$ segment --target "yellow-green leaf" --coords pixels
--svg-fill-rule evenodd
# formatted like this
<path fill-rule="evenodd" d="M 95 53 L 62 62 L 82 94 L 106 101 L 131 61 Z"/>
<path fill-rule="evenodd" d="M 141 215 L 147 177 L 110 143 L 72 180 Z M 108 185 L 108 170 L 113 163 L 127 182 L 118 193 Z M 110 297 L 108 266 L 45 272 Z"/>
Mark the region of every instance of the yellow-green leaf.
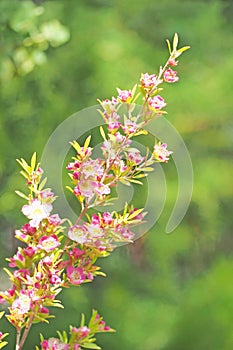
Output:
<path fill-rule="evenodd" d="M 84 145 L 84 149 L 85 151 L 88 147 L 90 143 L 91 139 L 91 135 L 89 135 L 85 141 Z"/>
<path fill-rule="evenodd" d="M 31 170 L 33 171 L 35 169 L 36 161 L 36 152 L 34 152 L 31 159 Z"/>
<path fill-rule="evenodd" d="M 29 200 L 29 197 L 28 197 L 23 193 L 17 190 L 15 192 L 16 194 L 24 199 Z"/>
<path fill-rule="evenodd" d="M 101 135 L 106 142 L 106 136 L 104 130 L 102 126 L 100 126 L 100 131 Z"/>
<path fill-rule="evenodd" d="M 127 221 L 132 219 L 142 212 L 144 209 L 142 208 L 140 209 L 138 209 L 128 216 Z"/>
<path fill-rule="evenodd" d="M 171 48 L 170 42 L 167 38 L 166 40 L 168 47 L 168 48 L 170 55 L 172 53 Z"/>
<path fill-rule="evenodd" d="M 178 43 L 178 34 L 176 33 L 174 34 L 173 43 L 173 51 L 176 51 Z"/>

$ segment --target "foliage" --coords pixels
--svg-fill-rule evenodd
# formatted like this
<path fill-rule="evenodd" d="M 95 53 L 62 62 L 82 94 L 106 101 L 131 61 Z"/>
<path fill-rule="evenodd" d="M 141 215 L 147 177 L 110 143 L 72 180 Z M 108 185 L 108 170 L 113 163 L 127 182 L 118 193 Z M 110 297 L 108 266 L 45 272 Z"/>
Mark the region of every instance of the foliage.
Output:
<path fill-rule="evenodd" d="M 232 1 L 172 1 L 165 0 L 158 2 L 147 0 L 142 2 L 128 1 L 71 1 L 67 2 L 53 1 L 43 2 L 46 19 L 56 18 L 70 30 L 71 38 L 67 45 L 46 52 L 48 61 L 25 76 L 15 77 L 4 84 L 1 94 L 0 157 L 0 173 L 1 187 L 0 206 L 2 241 L 1 256 L 5 257 L 16 249 L 13 239 L 9 238 L 14 228 L 12 223 L 16 222 L 18 227 L 22 222 L 22 217 L 17 214 L 20 204 L 13 193 L 16 182 L 19 189 L 23 191 L 23 185 L 19 180 L 14 159 L 23 155 L 28 158 L 32 149 L 37 149 L 40 155 L 48 138 L 58 124 L 73 112 L 95 103 L 97 96 L 112 96 L 114 86 L 133 87 L 134 77 L 144 70 L 152 71 L 159 58 L 166 55 L 166 48 L 161 48 L 160 43 L 176 31 L 180 34 L 181 44 L 188 42 L 192 47 L 191 59 L 183 63 L 179 73 L 186 78 L 174 91 L 167 89 L 164 98 L 170 102 L 167 107 L 169 118 L 183 137 L 189 150 L 193 163 L 195 179 L 192 202 L 185 219 L 172 235 L 164 235 L 164 229 L 174 201 L 177 188 L 176 171 L 172 164 L 165 168 L 168 190 L 166 206 L 156 226 L 146 237 L 146 241 L 140 240 L 131 247 L 115 251 L 111 258 L 103 261 L 102 266 L 110 278 L 85 286 L 85 293 L 80 289 L 66 290 L 62 296 L 71 302 L 66 306 L 73 324 L 77 323 L 77 314 L 81 309 L 89 313 L 89 305 L 99 309 L 118 331 L 114 337 L 100 338 L 104 347 L 114 350 L 121 346 L 125 349 L 184 349 L 184 345 L 198 349 L 204 344 L 209 348 L 229 350 L 232 346 L 230 323 L 232 301 L 230 285 L 232 260 L 231 179 L 232 166 L 230 162 L 232 146 L 231 92 L 233 78 L 231 21 Z M 22 2 L 14 1 L 15 7 L 10 6 L 10 1 L 3 0 L 5 8 L 0 17 L 9 16 Z M 65 320 L 57 317 L 52 323 L 46 336 L 64 327 Z M 7 46 L 12 44 L 12 31 L 8 27 L 5 31 Z M 28 341 L 28 348 L 38 339 L 36 327 Z M 192 313 L 200 306 L 200 311 L 193 316 L 189 310 L 192 301 Z M 7 284 L 1 275 L 1 286 Z M 214 295 L 210 303 L 208 295 Z M 209 276 L 216 280 L 213 285 Z M 3 322 L 4 329 L 9 330 Z"/>

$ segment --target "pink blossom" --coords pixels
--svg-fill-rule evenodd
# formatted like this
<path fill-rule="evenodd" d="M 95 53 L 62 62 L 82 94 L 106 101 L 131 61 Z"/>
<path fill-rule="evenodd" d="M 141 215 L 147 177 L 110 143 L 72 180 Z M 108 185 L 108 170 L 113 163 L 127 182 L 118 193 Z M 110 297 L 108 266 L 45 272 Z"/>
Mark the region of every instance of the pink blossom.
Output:
<path fill-rule="evenodd" d="M 28 246 L 28 247 L 24 249 L 24 253 L 26 257 L 27 256 L 31 258 L 34 254 L 35 254 L 36 250 L 34 247 L 30 246 Z"/>
<path fill-rule="evenodd" d="M 53 226 L 59 226 L 62 222 L 62 221 L 58 214 L 54 214 L 48 217 L 48 223 Z"/>
<path fill-rule="evenodd" d="M 160 110 L 166 106 L 166 104 L 164 100 L 160 95 L 156 95 L 156 96 L 150 98 L 148 102 L 149 102 L 150 107 L 156 110 Z"/>
<path fill-rule="evenodd" d="M 108 129 L 110 132 L 114 132 L 118 130 L 120 128 L 121 124 L 122 123 L 118 122 L 112 121 L 113 122 L 109 122 L 108 125 Z"/>
<path fill-rule="evenodd" d="M 150 75 L 147 73 L 143 74 L 142 73 L 140 81 L 143 87 L 146 88 L 150 89 L 154 87 L 157 83 L 158 85 L 157 76 L 156 78 L 155 74 Z"/>
<path fill-rule="evenodd" d="M 117 232 L 118 233 L 122 235 L 122 237 L 128 240 L 132 240 L 134 237 L 135 236 L 134 233 L 125 227 L 120 225 L 121 226 L 118 226 L 116 230 Z"/>
<path fill-rule="evenodd" d="M 78 340 L 85 338 L 90 332 L 90 330 L 87 326 L 83 326 L 79 328 L 75 327 L 72 327 L 72 328 L 71 332 L 74 333 L 76 333 L 78 338 Z"/>
<path fill-rule="evenodd" d="M 42 199 L 47 199 L 53 197 L 54 197 L 54 193 L 50 190 L 52 189 L 46 188 L 48 189 L 45 189 L 42 191 L 40 193 Z"/>
<path fill-rule="evenodd" d="M 102 215 L 102 220 L 104 225 L 111 225 L 113 223 L 113 219 L 111 214 L 108 212 L 104 212 Z"/>
<path fill-rule="evenodd" d="M 82 163 L 81 169 L 82 173 L 86 179 L 91 177 L 95 177 L 98 173 L 99 176 L 103 175 L 104 171 L 104 170 L 101 164 L 100 163 L 100 159 L 95 159 L 97 160 L 93 160 L 87 161 Z"/>
<path fill-rule="evenodd" d="M 36 231 L 36 228 L 31 226 L 29 223 L 25 223 L 27 224 L 24 224 L 21 228 L 22 231 L 29 235 L 33 235 Z"/>
<path fill-rule="evenodd" d="M 90 235 L 92 238 L 96 238 L 103 237 L 105 233 L 103 229 L 99 226 L 97 225 L 93 225 L 91 224 L 87 226 L 87 229 L 90 234 Z"/>
<path fill-rule="evenodd" d="M 57 285 L 61 284 L 62 281 L 60 277 L 55 274 L 54 274 L 50 276 L 49 282 L 53 285 Z"/>
<path fill-rule="evenodd" d="M 114 162 L 113 163 L 114 167 L 118 168 L 121 173 L 127 170 L 128 167 L 127 166 L 124 161 L 125 160 L 119 159 L 121 158 L 116 158 Z"/>
<path fill-rule="evenodd" d="M 78 161 L 74 161 L 76 162 L 72 162 L 68 163 L 67 167 L 65 167 L 69 170 L 76 170 L 80 168 L 81 163 Z"/>
<path fill-rule="evenodd" d="M 73 248 L 73 250 L 71 250 L 68 254 L 72 259 L 72 256 L 75 260 L 75 261 L 85 254 L 87 252 L 84 250 L 82 250 L 78 248 Z"/>
<path fill-rule="evenodd" d="M 76 267 L 76 268 L 70 265 L 67 268 L 67 276 L 69 279 L 71 283 L 71 284 L 75 285 L 79 285 L 83 283 L 86 279 L 86 275 L 84 273 L 83 269 L 80 267 Z"/>
<path fill-rule="evenodd" d="M 122 90 L 118 88 L 117 87 L 118 95 L 118 99 L 122 102 L 124 102 L 129 103 L 132 99 L 132 91 L 130 90 Z"/>
<path fill-rule="evenodd" d="M 39 307 L 39 313 L 48 314 L 49 314 L 49 309 L 41 305 Z"/>
<path fill-rule="evenodd" d="M 100 216 L 96 214 L 93 214 L 91 219 L 91 223 L 94 225 L 100 225 L 100 220 L 101 222 L 100 217 Z"/>
<path fill-rule="evenodd" d="M 22 315 L 26 313 L 30 310 L 31 306 L 31 299 L 24 293 L 23 292 L 25 291 L 22 291 L 17 299 L 16 298 L 12 304 L 12 310 L 17 309 L 18 314 Z"/>
<path fill-rule="evenodd" d="M 67 350 L 69 349 L 69 345 L 62 342 L 59 339 L 55 338 L 51 338 L 48 340 L 44 340 L 41 342 L 42 350 Z"/>
<path fill-rule="evenodd" d="M 99 182 L 98 184 L 97 182 L 97 185 L 95 189 L 95 192 L 99 195 L 106 195 L 110 194 L 111 190 L 110 190 L 109 186 Z"/>
<path fill-rule="evenodd" d="M 87 242 L 88 238 L 88 233 L 85 227 L 77 225 L 75 225 L 70 227 L 68 233 L 68 237 L 72 240 L 80 244 L 85 244 Z"/>
<path fill-rule="evenodd" d="M 136 132 L 137 128 L 137 124 L 134 122 L 128 119 L 124 122 L 124 126 L 123 124 L 122 127 L 123 130 L 126 135 L 133 134 Z"/>
<path fill-rule="evenodd" d="M 146 157 L 141 156 L 140 151 L 135 148 L 130 148 L 130 149 L 127 156 L 128 160 L 134 164 L 138 165 L 138 164 L 142 163 L 145 158 Z"/>
<path fill-rule="evenodd" d="M 154 149 L 153 154 L 154 159 L 158 161 L 159 162 L 167 162 L 169 160 L 169 156 L 173 153 L 172 151 L 168 151 L 167 149 L 167 145 L 168 144 L 159 142 L 159 143 L 154 145 Z"/>
<path fill-rule="evenodd" d="M 169 83 L 173 83 L 178 81 L 179 79 L 178 75 L 177 77 L 177 72 L 172 70 L 173 69 L 168 68 L 170 69 L 167 69 L 164 73 L 164 81 Z"/>
<path fill-rule="evenodd" d="M 178 62 L 177 60 L 176 62 L 174 58 L 170 58 L 168 62 L 169 65 L 172 66 L 177 66 Z"/>
<path fill-rule="evenodd" d="M 115 97 L 112 97 L 112 99 L 107 99 L 101 102 L 101 104 L 103 108 L 108 114 L 115 111 L 118 104 L 119 103 Z"/>
<path fill-rule="evenodd" d="M 54 233 L 53 235 L 47 236 L 42 236 L 39 241 L 38 244 L 38 248 L 39 248 L 46 251 L 47 252 L 51 251 L 58 247 L 61 244 L 58 239 L 56 235 Z"/>
<path fill-rule="evenodd" d="M 97 189 L 98 183 L 92 180 L 86 179 L 82 179 L 84 180 L 80 180 L 80 181 L 78 184 L 74 189 L 74 194 L 77 195 L 81 195 L 85 197 L 89 198 L 93 197 L 95 193 L 95 191 L 96 187 Z"/>
<path fill-rule="evenodd" d="M 30 223 L 31 226 L 37 228 L 42 220 L 45 218 L 47 218 L 52 210 L 52 205 L 48 203 L 41 203 L 39 199 L 33 199 L 30 203 L 29 205 L 25 205 L 22 207 L 22 211 L 24 215 L 30 219 L 31 219 L 29 223 Z"/>
<path fill-rule="evenodd" d="M 14 277 L 20 281 L 24 281 L 29 275 L 30 277 L 30 273 L 29 269 L 18 269 L 20 270 L 15 270 L 14 273 Z"/>

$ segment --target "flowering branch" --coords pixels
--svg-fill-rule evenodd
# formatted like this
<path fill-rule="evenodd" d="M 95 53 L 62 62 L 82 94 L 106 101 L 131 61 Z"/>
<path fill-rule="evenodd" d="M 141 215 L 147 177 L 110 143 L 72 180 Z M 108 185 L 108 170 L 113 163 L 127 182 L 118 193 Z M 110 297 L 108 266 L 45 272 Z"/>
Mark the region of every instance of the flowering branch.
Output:
<path fill-rule="evenodd" d="M 98 258 L 108 256 L 119 242 L 132 242 L 135 236 L 133 229 L 135 225 L 142 223 L 146 214 L 142 208 L 135 208 L 126 203 L 122 212 L 112 211 L 89 215 L 89 209 L 102 205 L 108 205 L 112 200 L 112 189 L 120 182 L 128 186 L 132 183 L 141 184 L 141 179 L 154 169 L 152 165 L 158 162 L 166 163 L 172 153 L 165 143 L 155 142 L 152 152 L 148 148 L 144 156 L 137 148 L 131 147 L 132 139 L 139 135 L 146 135 L 145 125 L 154 118 L 166 113 L 163 109 L 167 104 L 159 94 L 163 89 L 159 86 L 163 83 L 173 83 L 179 80 L 177 73 L 170 68 L 179 64 L 176 60 L 189 46 L 177 49 L 178 37 L 175 33 L 172 50 L 170 41 L 167 41 L 170 55 L 164 66 L 160 68 L 158 76 L 146 73 L 141 75 L 140 86 L 136 84 L 132 90 L 122 90 L 117 88 L 118 96 L 99 102 L 101 107 L 100 113 L 106 126 L 99 129 L 104 141 L 101 146 L 102 158 L 92 158 L 91 136 L 87 137 L 82 147 L 77 141 L 70 142 L 77 154 L 67 166 L 72 185 L 68 187 L 79 203 L 81 211 L 75 223 L 71 223 L 65 238 L 65 219 L 61 219 L 58 214 L 52 214 L 53 206 L 56 197 L 50 188 L 45 188 L 46 178 L 42 179 L 43 171 L 37 161 L 35 152 L 29 165 L 24 159 L 17 160 L 22 168 L 21 173 L 26 180 L 28 195 L 18 191 L 15 192 L 27 202 L 22 208 L 22 212 L 28 220 L 21 228 L 15 231 L 15 237 L 23 243 L 24 247 L 19 247 L 15 255 L 7 260 L 12 271 L 5 269 L 12 283 L 12 288 L 4 292 L 0 292 L 0 302 L 8 302 L 9 313 L 6 317 L 16 330 L 16 350 L 22 350 L 31 327 L 35 323 L 47 321 L 54 316 L 50 314 L 50 307 L 64 308 L 57 296 L 63 288 L 68 288 L 72 285 L 78 286 L 84 283 L 90 282 L 98 275 L 106 276 L 95 264 Z M 112 332 L 112 330 L 94 310 L 87 326 L 83 315 L 80 328 L 70 327 L 69 336 L 66 332 L 58 333 L 59 338 L 51 338 L 47 341 L 41 335 L 41 350 L 61 349 L 65 350 L 100 349 L 96 344 L 95 334 L 101 332 Z M 142 107 L 138 114 L 135 110 L 135 103 L 140 96 L 142 100 Z M 121 107 L 126 105 L 127 112 L 121 119 L 120 112 Z M 7 344 L 2 340 L 6 335 L 0 334 L 0 349 Z"/>

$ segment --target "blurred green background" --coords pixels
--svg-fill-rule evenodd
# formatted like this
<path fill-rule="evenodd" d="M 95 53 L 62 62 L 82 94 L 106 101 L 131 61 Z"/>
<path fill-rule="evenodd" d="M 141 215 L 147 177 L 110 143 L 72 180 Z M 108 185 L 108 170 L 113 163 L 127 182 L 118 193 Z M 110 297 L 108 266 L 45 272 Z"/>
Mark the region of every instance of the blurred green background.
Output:
<path fill-rule="evenodd" d="M 105 350 L 188 350 L 229 350 L 233 348 L 232 317 L 233 313 L 232 204 L 232 138 L 233 42 L 232 27 L 233 1 L 131 0 L 10 1 L 1 0 L 0 7 L 1 43 L 0 182 L 1 269 L 5 265 L 4 257 L 14 253 L 16 247 L 13 238 L 13 230 L 25 221 L 20 211 L 23 201 L 14 194 L 15 188 L 23 190 L 24 186 L 15 159 L 21 157 L 28 159 L 35 150 L 41 156 L 46 142 L 55 128 L 70 115 L 83 108 L 96 104 L 96 98 L 104 99 L 116 94 L 115 86 L 127 89 L 132 87 L 142 72 L 154 73 L 167 57 L 166 37 L 171 39 L 175 31 L 179 33 L 180 46 L 191 45 L 191 49 L 181 57 L 178 69 L 180 81 L 177 85 L 167 86 L 164 96 L 168 103 L 168 118 L 182 136 L 188 148 L 193 164 L 195 181 L 192 200 L 184 220 L 172 234 L 165 234 L 165 227 L 176 197 L 177 185 L 177 175 L 174 165 L 170 163 L 164 166 L 168 189 L 166 206 L 157 224 L 148 234 L 133 245 L 119 248 L 100 264 L 109 277 L 96 279 L 92 284 L 66 290 L 62 294 L 65 311 L 56 310 L 57 317 L 47 326 L 35 326 L 24 349 L 33 349 L 39 342 L 39 333 L 54 337 L 56 329 L 67 329 L 69 324 L 77 325 L 82 311 L 90 314 L 92 308 L 98 309 L 108 323 L 117 330 L 116 334 L 99 336 L 99 343 Z M 6 321 L 1 321 L 1 331 L 13 331 Z M 7 287 L 6 277 L 0 272 L 1 290 Z M 5 349 L 13 349 L 13 333 L 9 339 L 12 343 Z"/>

